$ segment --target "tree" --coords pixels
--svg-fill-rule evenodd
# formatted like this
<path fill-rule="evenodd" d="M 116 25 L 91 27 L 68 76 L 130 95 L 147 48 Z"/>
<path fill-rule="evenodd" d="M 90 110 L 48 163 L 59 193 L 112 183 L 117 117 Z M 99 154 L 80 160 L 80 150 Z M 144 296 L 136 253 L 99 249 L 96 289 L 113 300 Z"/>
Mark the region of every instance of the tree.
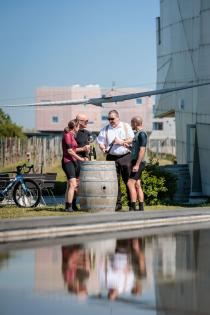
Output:
<path fill-rule="evenodd" d="M 22 127 L 19 126 L 12 122 L 12 121 L 9 115 L 5 113 L 4 112 L 1 108 L 0 110 L 0 137 L 15 137 L 24 138 L 25 136 L 22 130 Z"/>

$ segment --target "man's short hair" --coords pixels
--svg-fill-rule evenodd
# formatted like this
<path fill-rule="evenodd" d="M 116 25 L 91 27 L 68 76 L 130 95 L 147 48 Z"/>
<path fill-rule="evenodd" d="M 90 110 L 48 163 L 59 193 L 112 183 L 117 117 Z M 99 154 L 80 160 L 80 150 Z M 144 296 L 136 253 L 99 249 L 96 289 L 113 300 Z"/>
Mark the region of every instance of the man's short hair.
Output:
<path fill-rule="evenodd" d="M 138 123 L 136 124 L 141 126 L 143 122 L 143 120 L 141 116 L 136 116 L 132 118 L 131 121 L 136 123 Z"/>
<path fill-rule="evenodd" d="M 108 116 L 112 114 L 113 114 L 118 117 L 119 117 L 119 114 L 117 110 L 111 110 L 110 112 L 109 110 Z"/>

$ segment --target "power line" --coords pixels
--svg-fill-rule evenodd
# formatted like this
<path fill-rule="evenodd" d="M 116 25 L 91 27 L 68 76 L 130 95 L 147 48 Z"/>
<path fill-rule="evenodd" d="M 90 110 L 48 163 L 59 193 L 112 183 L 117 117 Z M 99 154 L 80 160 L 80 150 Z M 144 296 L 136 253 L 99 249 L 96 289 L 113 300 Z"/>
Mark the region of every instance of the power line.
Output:
<path fill-rule="evenodd" d="M 49 89 L 49 95 L 52 94 L 54 98 L 55 97 L 59 97 L 65 96 L 68 92 L 68 89 L 70 89 L 74 86 L 72 84 L 71 86 L 61 87 L 41 87 L 37 89 Z M 116 87 L 116 83 L 115 85 L 115 89 L 123 88 L 123 89 L 135 87 L 141 88 L 143 86 L 147 86 L 154 85 L 157 83 L 155 82 L 145 82 L 143 83 L 131 85 L 121 86 Z M 1 98 L 0 97 L 0 102 L 12 101 L 24 99 L 33 99 L 37 97 L 38 96 L 21 96 L 17 97 Z M 102 90 L 106 90 L 110 89 L 110 87 L 106 87 L 100 86 L 98 87 Z M 63 89 L 63 91 L 55 93 L 53 93 L 53 89 Z M 86 88 L 89 86 L 85 85 L 79 85 L 80 88 Z M 72 91 L 70 90 L 69 90 L 70 93 Z M 113 82 L 115 82 L 114 80 Z"/>

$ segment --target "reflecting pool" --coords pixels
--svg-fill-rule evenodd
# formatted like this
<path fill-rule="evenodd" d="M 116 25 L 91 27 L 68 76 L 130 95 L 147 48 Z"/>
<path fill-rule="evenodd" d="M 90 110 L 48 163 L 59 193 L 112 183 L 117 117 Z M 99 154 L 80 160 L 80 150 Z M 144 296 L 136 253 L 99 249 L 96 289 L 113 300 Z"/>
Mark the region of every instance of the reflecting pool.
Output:
<path fill-rule="evenodd" d="M 169 233 L 162 235 L 140 237 L 93 240 L 80 243 L 67 242 L 54 245 L 15 250 L 0 250 L 0 315 L 23 314 L 78 314 L 94 315 L 99 314 L 144 314 L 149 315 L 156 314 L 160 315 L 179 314 L 184 315 L 209 314 L 210 270 L 210 229 L 185 231 Z"/>

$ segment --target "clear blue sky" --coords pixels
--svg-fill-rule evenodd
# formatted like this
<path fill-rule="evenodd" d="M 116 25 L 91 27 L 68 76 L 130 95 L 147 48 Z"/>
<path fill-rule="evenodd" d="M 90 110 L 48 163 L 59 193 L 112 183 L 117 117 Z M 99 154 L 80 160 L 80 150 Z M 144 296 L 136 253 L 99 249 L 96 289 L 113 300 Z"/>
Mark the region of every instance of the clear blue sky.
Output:
<path fill-rule="evenodd" d="M 21 104 L 35 101 L 36 87 L 47 86 L 69 86 L 73 84 L 98 84 L 102 87 L 111 87 L 114 80 L 116 87 L 137 86 L 151 88 L 155 88 L 156 72 L 156 18 L 159 14 L 159 0 L 1 0 L 0 5 L 0 105 L 7 104 Z M 14 110 L 7 111 L 14 121 L 26 127 L 34 127 L 34 115 L 32 110 Z"/>

